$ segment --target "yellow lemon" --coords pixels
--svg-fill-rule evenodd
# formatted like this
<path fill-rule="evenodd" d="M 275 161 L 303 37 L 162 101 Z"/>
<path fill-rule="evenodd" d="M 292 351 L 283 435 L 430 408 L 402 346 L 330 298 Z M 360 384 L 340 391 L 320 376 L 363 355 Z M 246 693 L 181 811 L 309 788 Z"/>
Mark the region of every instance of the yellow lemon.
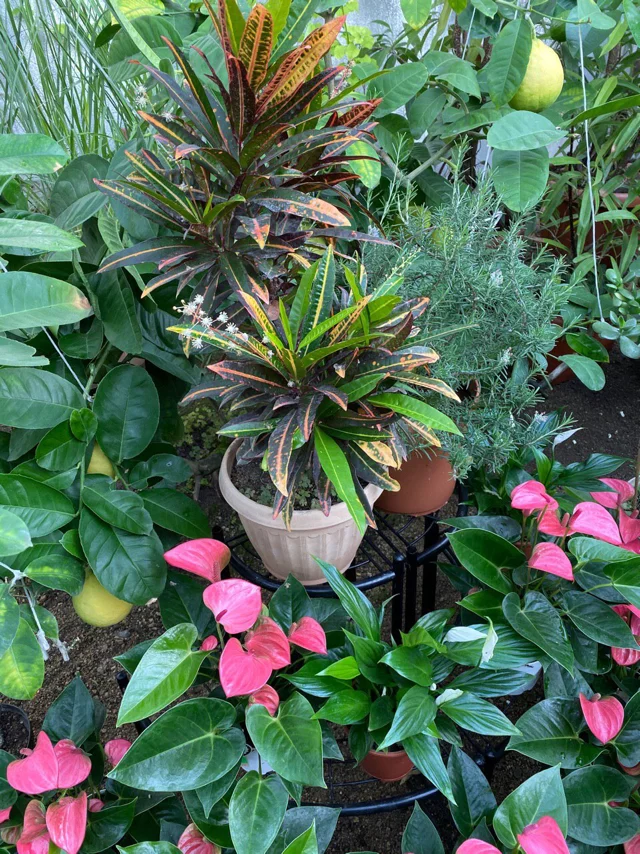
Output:
<path fill-rule="evenodd" d="M 534 39 L 532 43 L 531 52 L 524 78 L 518 90 L 510 102 L 510 106 L 517 110 L 524 110 L 539 112 L 544 110 L 556 101 L 562 89 L 564 81 L 564 72 L 559 56 L 554 50 L 540 40 Z"/>
<path fill-rule="evenodd" d="M 116 473 L 112 463 L 100 447 L 97 442 L 94 445 L 92 453 L 87 470 L 87 474 L 103 474 L 108 475 L 111 479 L 115 478 Z"/>
<path fill-rule="evenodd" d="M 79 617 L 87 624 L 98 627 L 105 627 L 114 625 L 127 617 L 133 606 L 129 603 L 115 597 L 103 587 L 92 572 L 88 571 L 82 591 L 72 598 L 74 608 Z"/>

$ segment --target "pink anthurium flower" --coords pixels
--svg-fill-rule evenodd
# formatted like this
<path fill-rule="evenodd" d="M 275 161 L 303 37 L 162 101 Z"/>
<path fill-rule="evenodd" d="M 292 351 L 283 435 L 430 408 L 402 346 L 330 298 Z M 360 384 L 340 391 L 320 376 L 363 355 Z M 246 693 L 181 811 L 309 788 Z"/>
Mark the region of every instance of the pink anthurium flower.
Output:
<path fill-rule="evenodd" d="M 629 514 L 621 509 L 619 515 L 618 524 L 623 546 L 628 549 L 637 553 L 640 553 L 640 519 L 638 518 L 639 512 L 636 510 Z"/>
<path fill-rule="evenodd" d="M 34 750 L 24 749 L 25 758 L 13 761 L 7 767 L 7 780 L 14 789 L 29 795 L 34 795 L 61 788 L 70 788 L 84 781 L 89 775 L 91 768 L 91 759 L 69 740 L 62 740 L 53 746 L 47 732 L 41 731 L 38 736 Z"/>
<path fill-rule="evenodd" d="M 10 807 L 0 810 L 0 824 L 1 824 L 8 820 L 12 809 L 11 805 Z"/>
<path fill-rule="evenodd" d="M 259 625 L 245 636 L 244 643 L 245 648 L 253 654 L 268 660 L 275 671 L 291 663 L 291 657 L 288 639 L 278 624 L 272 619 L 267 617 L 259 623 Z"/>
<path fill-rule="evenodd" d="M 640 854 L 640 833 L 637 834 L 631 839 L 625 842 L 623 846 L 625 854 Z"/>
<path fill-rule="evenodd" d="M 555 575 L 567 580 L 573 581 L 574 577 L 571 563 L 569 559 L 562 549 L 557 544 L 546 542 L 541 542 L 536 545 L 528 562 L 529 567 Z"/>
<path fill-rule="evenodd" d="M 88 805 L 88 811 L 93 813 L 94 812 L 98 812 L 102 810 L 105 805 L 103 801 L 98 798 L 89 798 Z"/>
<path fill-rule="evenodd" d="M 108 741 L 104 746 L 105 753 L 112 767 L 115 767 L 132 745 L 128 739 L 119 738 Z"/>
<path fill-rule="evenodd" d="M 557 501 L 547 494 L 544 485 L 534 480 L 529 480 L 516 486 L 511 492 L 511 507 L 522 510 L 525 515 L 529 515 L 536 510 L 546 510 L 555 511 L 558 507 Z"/>
<path fill-rule="evenodd" d="M 621 545 L 622 541 L 618 527 L 609 512 L 601 505 L 591 502 L 580 502 L 575 508 L 570 520 L 570 526 L 574 532 L 587 534 L 603 541 L 616 545 Z"/>
<path fill-rule="evenodd" d="M 594 694 L 590 700 L 584 694 L 580 692 L 580 705 L 589 729 L 601 743 L 605 744 L 612 740 L 620 731 L 624 722 L 624 708 L 618 699 L 612 696 L 603 698 L 598 694 Z"/>
<path fill-rule="evenodd" d="M 263 705 L 272 717 L 277 711 L 280 701 L 279 696 L 275 689 L 268 685 L 266 685 L 249 696 L 248 703 L 249 705 L 258 704 Z"/>
<path fill-rule="evenodd" d="M 216 649 L 219 643 L 218 638 L 214 635 L 210 635 L 205 638 L 202 642 L 200 649 L 202 651 L 212 651 Z"/>
<path fill-rule="evenodd" d="M 253 694 L 265 685 L 272 673 L 272 667 L 269 661 L 250 652 L 245 651 L 237 638 L 230 638 L 225 645 L 220 658 L 219 667 L 220 682 L 227 697 L 240 696 Z"/>
<path fill-rule="evenodd" d="M 327 654 L 327 646 L 326 635 L 324 630 L 318 621 L 311 617 L 305 616 L 299 621 L 292 623 L 289 629 L 288 637 L 290 642 L 295 645 L 315 653 L 323 654 Z"/>
<path fill-rule="evenodd" d="M 569 849 L 560 828 L 555 819 L 548 816 L 544 816 L 534 823 L 525 827 L 522 833 L 517 835 L 517 839 L 525 854 L 569 854 Z"/>
<path fill-rule="evenodd" d="M 216 582 L 207 587 L 203 594 L 203 600 L 206 606 L 213 612 L 216 619 L 229 634 L 237 634 L 248 630 L 254 625 L 262 609 L 262 602 L 261 591 L 259 587 L 244 580 L 233 578 Z"/>
<path fill-rule="evenodd" d="M 22 831 L 16 845 L 19 854 L 48 854 L 50 838 L 46 823 L 44 806 L 38 800 L 33 800 L 28 803 L 24 814 Z"/>
<path fill-rule="evenodd" d="M 638 614 L 638 609 L 633 606 L 625 604 L 621 604 L 612 606 L 613 610 L 629 624 L 633 635 L 638 643 L 640 643 L 640 617 Z M 627 648 L 617 648 L 611 647 L 611 654 L 614 661 L 621 666 L 632 666 L 640 661 L 640 650 L 636 650 Z"/>
<path fill-rule="evenodd" d="M 457 854 L 500 854 L 499 849 L 492 845 L 484 841 L 477 839 L 470 839 L 462 843 L 462 844 L 457 850 Z"/>
<path fill-rule="evenodd" d="M 559 537 L 565 537 L 573 532 L 569 525 L 569 513 L 565 514 L 561 521 L 558 517 L 557 512 L 545 511 L 540 517 L 538 521 L 538 530 L 550 536 Z"/>
<path fill-rule="evenodd" d="M 87 793 L 83 791 L 77 797 L 65 796 L 48 806 L 46 813 L 46 824 L 52 842 L 68 854 L 78 854 L 85 837 L 87 820 Z"/>
<path fill-rule="evenodd" d="M 231 553 L 228 547 L 220 541 L 208 538 L 202 538 L 183 543 L 166 552 L 164 556 L 166 562 L 172 566 L 183 569 L 214 582 L 220 581 L 222 570 L 229 564 Z"/>
<path fill-rule="evenodd" d="M 634 489 L 632 485 L 626 481 L 614 478 L 600 478 L 601 482 L 615 491 L 612 492 L 594 492 L 590 493 L 592 498 L 597 502 L 603 506 L 612 509 L 618 509 L 624 502 L 633 498 L 634 493 Z"/>
<path fill-rule="evenodd" d="M 207 840 L 194 824 L 189 824 L 185 829 L 179 839 L 177 845 L 182 854 L 220 854 L 221 850 L 217 845 Z"/>

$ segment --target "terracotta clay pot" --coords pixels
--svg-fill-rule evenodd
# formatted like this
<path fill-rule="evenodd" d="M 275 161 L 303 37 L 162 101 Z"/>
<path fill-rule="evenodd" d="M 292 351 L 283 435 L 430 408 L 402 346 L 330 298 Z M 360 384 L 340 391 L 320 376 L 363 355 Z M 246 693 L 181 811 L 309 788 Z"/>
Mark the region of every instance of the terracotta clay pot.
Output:
<path fill-rule="evenodd" d="M 332 505 L 329 515 L 325 516 L 321 510 L 294 510 L 289 531 L 280 516 L 276 519 L 272 519 L 272 508 L 254 501 L 239 491 L 233 483 L 230 476 L 241 440 L 235 440 L 225 453 L 219 474 L 220 491 L 227 502 L 237 513 L 250 541 L 266 567 L 274 577 L 285 580 L 291 573 L 304 585 L 324 584 L 326 580 L 314 556 L 334 565 L 340 572 L 345 572 L 350 565 L 363 538 L 351 516 L 346 504 L 342 502 Z M 364 490 L 372 506 L 383 490 L 369 483 Z"/>
<path fill-rule="evenodd" d="M 456 487 L 452 468 L 447 456 L 443 451 L 434 449 L 428 452 L 414 452 L 409 456 L 400 469 L 389 468 L 389 475 L 400 483 L 401 488 L 398 492 L 384 491 L 376 503 L 377 509 L 387 512 L 416 516 L 423 516 L 437 511 L 447 503 Z"/>
<path fill-rule="evenodd" d="M 370 775 L 384 782 L 394 782 L 403 779 L 413 769 L 414 765 L 404 750 L 383 752 L 371 750 L 360 763 L 360 767 Z"/>

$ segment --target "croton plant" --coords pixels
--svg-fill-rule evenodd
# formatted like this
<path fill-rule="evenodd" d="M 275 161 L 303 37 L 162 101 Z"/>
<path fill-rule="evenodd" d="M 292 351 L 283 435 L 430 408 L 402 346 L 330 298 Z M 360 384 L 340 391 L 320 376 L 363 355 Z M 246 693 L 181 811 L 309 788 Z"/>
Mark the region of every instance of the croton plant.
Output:
<path fill-rule="evenodd" d="M 397 294 L 404 278 L 400 267 L 387 278 L 371 287 L 362 263 L 343 267 L 348 290 L 337 286 L 334 248 L 330 245 L 302 276 L 292 300 L 280 299 L 273 321 L 252 294 L 240 292 L 238 298 L 252 320 L 244 332 L 223 313 L 217 324 L 203 323 L 200 305 L 187 306 L 191 321 L 171 328 L 187 340 L 205 343 L 226 357 L 207 366 L 216 379 L 205 381 L 188 397 L 208 396 L 216 400 L 231 417 L 219 432 L 243 440 L 235 458 L 240 462 L 262 459 L 275 488 L 274 517 L 281 513 L 288 524 L 294 509 L 297 482 L 302 474 L 312 471 L 322 511 L 330 513 L 332 486 L 362 531 L 373 522 L 373 512 L 361 483 L 371 483 L 384 489 L 399 490 L 399 485 L 388 473 L 388 466 L 399 466 L 415 446 L 439 446 L 436 430 L 460 433 L 451 419 L 423 400 L 418 391 L 442 394 L 457 400 L 457 394 L 443 382 L 430 376 L 427 367 L 439 358 L 429 346 L 411 344 L 411 336 L 420 330 L 415 323 L 428 306 L 428 298 L 402 299 Z"/>
<path fill-rule="evenodd" d="M 306 264 L 327 238 L 372 239 L 352 231 L 347 208 L 361 204 L 347 186 L 358 177 L 348 167 L 362 156 L 348 154 L 350 145 L 371 137 L 372 123 L 365 124 L 380 101 L 344 100 L 342 95 L 323 99 L 324 90 L 347 74 L 344 65 L 318 69 L 319 63 L 332 46 L 345 20 L 341 16 L 312 31 L 301 44 L 292 48 L 286 31 L 278 40 L 279 30 L 268 8 L 256 3 L 245 21 L 236 4 L 219 0 L 217 12 L 206 2 L 224 57 L 224 66 L 215 69 L 201 49 L 192 46 L 208 69 L 205 84 L 180 49 L 165 38 L 178 66 L 179 80 L 150 65 L 145 70 L 165 89 L 175 105 L 175 113 L 165 110 L 161 116 L 140 112 L 153 129 L 160 149 L 128 154 L 135 171 L 120 180 L 96 180 L 98 187 L 112 198 L 134 209 L 136 213 L 164 227 L 168 234 L 125 248 L 111 256 L 101 268 L 103 272 L 144 263 L 155 263 L 158 275 L 146 282 L 145 294 L 171 281 L 179 291 L 189 283 L 196 283 L 208 310 L 225 302 L 230 292 L 246 293 L 265 303 L 288 282 L 288 270 Z"/>

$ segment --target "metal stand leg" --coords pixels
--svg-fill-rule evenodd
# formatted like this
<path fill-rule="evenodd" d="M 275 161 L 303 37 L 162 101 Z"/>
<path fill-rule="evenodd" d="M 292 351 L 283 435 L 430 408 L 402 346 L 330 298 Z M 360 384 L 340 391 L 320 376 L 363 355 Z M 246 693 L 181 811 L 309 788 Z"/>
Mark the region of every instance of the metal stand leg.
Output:
<path fill-rule="evenodd" d="M 405 601 L 404 632 L 408 631 L 416 623 L 418 567 L 416 547 L 412 545 L 407 549 L 406 568 L 406 586 Z"/>
<path fill-rule="evenodd" d="M 422 580 L 422 606 L 421 613 L 425 614 L 435 610 L 436 598 L 437 572 L 437 554 L 434 554 L 423 563 Z M 438 522 L 430 519 L 430 523 L 425 531 L 424 540 L 424 550 L 426 551 L 436 543 L 437 543 L 440 537 L 440 532 Z"/>
<path fill-rule="evenodd" d="M 405 560 L 402 555 L 395 555 L 393 559 L 393 566 L 394 576 L 392 584 L 392 593 L 393 597 L 391 605 L 392 609 L 391 628 L 391 633 L 395 641 L 400 643 L 400 632 L 403 627 L 404 593 Z"/>

